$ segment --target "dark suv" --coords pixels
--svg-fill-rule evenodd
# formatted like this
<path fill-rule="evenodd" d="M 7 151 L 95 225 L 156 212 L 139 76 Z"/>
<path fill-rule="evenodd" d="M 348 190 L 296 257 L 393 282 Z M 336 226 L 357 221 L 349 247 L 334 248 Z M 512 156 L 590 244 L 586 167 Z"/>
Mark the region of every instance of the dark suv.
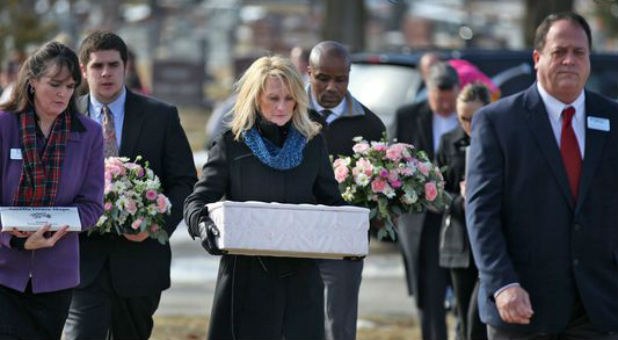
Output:
<path fill-rule="evenodd" d="M 410 54 L 394 53 L 362 53 L 353 55 L 349 88 L 352 94 L 373 111 L 381 118 L 387 127 L 390 137 L 395 130 L 394 123 L 395 110 L 403 105 L 425 99 L 423 84 L 417 65 L 423 52 L 415 52 Z M 470 61 L 491 78 L 500 88 L 503 97 L 520 91 L 531 85 L 535 80 L 536 75 L 533 66 L 532 51 L 460 50 L 439 51 L 443 59 L 464 59 Z M 615 100 L 618 96 L 618 53 L 592 53 L 591 58 L 591 73 L 587 85 L 588 89 L 601 93 Z"/>

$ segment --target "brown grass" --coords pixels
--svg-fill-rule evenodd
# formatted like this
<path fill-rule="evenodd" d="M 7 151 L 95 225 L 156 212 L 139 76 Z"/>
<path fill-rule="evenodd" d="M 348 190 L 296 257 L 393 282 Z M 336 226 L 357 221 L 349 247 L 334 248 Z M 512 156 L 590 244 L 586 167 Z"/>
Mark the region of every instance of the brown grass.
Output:
<path fill-rule="evenodd" d="M 203 149 L 204 143 L 206 138 L 205 125 L 209 117 L 211 112 L 205 109 L 201 109 L 184 107 L 180 107 L 179 112 L 181 123 L 189 140 L 191 148 L 194 152 Z"/>
<path fill-rule="evenodd" d="M 361 318 L 367 326 L 361 326 L 357 331 L 357 337 L 359 340 L 372 339 L 382 339 L 386 340 L 397 339 L 420 339 L 420 331 L 415 320 L 407 317 L 402 317 L 394 316 L 392 317 L 380 315 L 382 316 L 365 316 Z M 155 319 L 155 325 L 151 339 L 205 339 L 208 322 L 208 316 L 157 316 Z"/>

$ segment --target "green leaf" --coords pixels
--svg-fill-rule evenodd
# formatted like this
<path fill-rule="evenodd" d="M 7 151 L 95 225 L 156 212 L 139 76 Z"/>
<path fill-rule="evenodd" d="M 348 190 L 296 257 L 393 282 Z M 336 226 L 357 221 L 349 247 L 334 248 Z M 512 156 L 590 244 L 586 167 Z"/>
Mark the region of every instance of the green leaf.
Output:
<path fill-rule="evenodd" d="M 394 229 L 392 225 L 393 224 L 389 225 L 387 223 L 386 230 L 387 230 L 389 235 L 391 239 L 391 240 L 395 241 L 396 239 L 396 234 Z"/>
<path fill-rule="evenodd" d="M 168 240 L 168 236 L 166 232 L 159 234 L 157 237 L 158 242 L 163 245 L 165 245 L 166 244 Z"/>

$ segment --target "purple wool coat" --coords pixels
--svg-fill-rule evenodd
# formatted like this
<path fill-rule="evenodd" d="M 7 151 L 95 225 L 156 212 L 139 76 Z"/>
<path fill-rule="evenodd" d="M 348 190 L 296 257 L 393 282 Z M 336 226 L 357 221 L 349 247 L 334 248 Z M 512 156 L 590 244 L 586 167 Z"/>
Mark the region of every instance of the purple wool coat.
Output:
<path fill-rule="evenodd" d="M 70 134 L 62 167 L 55 206 L 74 206 L 78 208 L 83 231 L 93 226 L 103 212 L 104 171 L 103 138 L 100 125 L 89 118 L 79 114 L 74 114 Z M 17 250 L 10 247 L 11 234 L 7 232 L 0 232 L 0 285 L 23 292 L 30 277 L 32 281 L 32 289 L 34 293 L 51 292 L 76 287 L 80 281 L 78 232 L 70 232 L 56 243 L 55 247 L 32 250 Z M 0 111 L 0 206 L 11 206 L 19 183 L 22 169 L 22 160 L 11 157 L 11 149 L 21 149 L 19 122 L 15 114 Z"/>

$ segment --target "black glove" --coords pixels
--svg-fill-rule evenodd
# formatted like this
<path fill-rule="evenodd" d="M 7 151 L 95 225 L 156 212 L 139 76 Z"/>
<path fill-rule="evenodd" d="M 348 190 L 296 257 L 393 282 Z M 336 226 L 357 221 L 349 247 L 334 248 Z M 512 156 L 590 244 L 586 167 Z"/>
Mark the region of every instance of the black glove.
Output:
<path fill-rule="evenodd" d="M 219 249 L 216 242 L 216 239 L 219 235 L 219 231 L 214 222 L 208 217 L 207 213 L 200 216 L 199 221 L 197 226 L 190 226 L 188 229 L 190 235 L 194 240 L 197 236 L 201 241 L 201 245 L 209 254 L 214 255 L 222 255 L 225 253 Z"/>

